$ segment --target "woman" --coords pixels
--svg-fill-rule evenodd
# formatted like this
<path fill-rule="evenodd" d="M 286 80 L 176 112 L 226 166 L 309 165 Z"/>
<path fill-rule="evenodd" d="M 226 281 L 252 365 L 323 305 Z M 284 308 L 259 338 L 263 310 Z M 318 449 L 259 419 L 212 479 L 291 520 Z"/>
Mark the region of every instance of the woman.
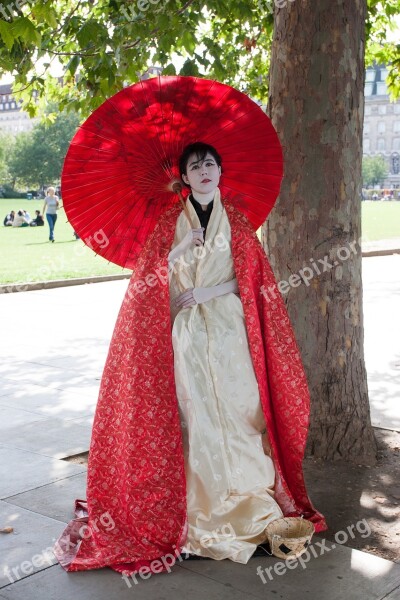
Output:
<path fill-rule="evenodd" d="M 201 144 L 186 148 L 180 160 L 183 182 L 191 187 L 192 194 L 186 204 L 193 227 L 178 202 L 164 212 L 140 253 L 118 316 L 103 373 L 90 444 L 87 480 L 87 500 L 75 500 L 75 516 L 55 544 L 54 554 L 67 572 L 108 566 L 124 575 L 168 570 L 185 552 L 245 563 L 266 538 L 265 526 L 279 516 L 303 516 L 314 523 L 316 532 L 327 528 L 324 518 L 312 505 L 305 489 L 302 467 L 309 417 L 309 396 L 305 374 L 285 306 L 262 246 L 248 221 L 227 198 L 222 200 L 218 186 L 222 165 L 215 148 Z"/>
<path fill-rule="evenodd" d="M 230 241 L 231 235 L 229 221 L 221 201 L 218 186 L 221 174 L 221 159 L 215 149 L 198 142 L 185 149 L 180 162 L 181 178 L 192 189 L 187 207 L 196 229 L 192 229 L 184 212 L 178 218 L 170 261 L 184 259 L 172 273 L 170 289 L 174 319 L 172 332 L 176 385 L 184 437 L 189 527 L 187 548 L 200 555 L 218 559 L 229 558 L 238 562 L 247 562 L 259 544 L 266 541 L 265 527 L 273 520 L 284 515 L 274 499 L 274 468 L 272 459 L 264 454 L 262 440 L 267 454 L 269 450 L 264 418 L 248 345 L 243 309 L 238 293 L 238 287 L 229 243 L 221 250 L 199 252 L 204 238 L 210 249 L 215 246 L 215 238 Z M 205 546 L 204 541 L 212 532 L 216 532 Z"/>
<path fill-rule="evenodd" d="M 54 232 L 55 224 L 57 220 L 57 211 L 59 207 L 59 198 L 55 194 L 55 188 L 51 186 L 52 187 L 47 188 L 47 194 L 44 200 L 44 204 L 43 206 L 42 213 L 45 214 L 49 225 L 49 241 L 54 242 Z"/>

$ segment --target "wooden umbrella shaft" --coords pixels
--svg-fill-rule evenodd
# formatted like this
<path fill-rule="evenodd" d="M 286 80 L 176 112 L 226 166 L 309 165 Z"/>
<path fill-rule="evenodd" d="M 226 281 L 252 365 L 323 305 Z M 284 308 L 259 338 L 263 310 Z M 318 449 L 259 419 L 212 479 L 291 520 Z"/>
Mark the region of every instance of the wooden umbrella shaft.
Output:
<path fill-rule="evenodd" d="M 177 193 L 179 197 L 180 202 L 182 206 L 186 216 L 189 222 L 191 229 L 195 229 L 194 228 L 190 214 L 185 201 L 181 192 L 182 188 L 181 183 L 177 182 L 173 184 L 173 191 Z"/>

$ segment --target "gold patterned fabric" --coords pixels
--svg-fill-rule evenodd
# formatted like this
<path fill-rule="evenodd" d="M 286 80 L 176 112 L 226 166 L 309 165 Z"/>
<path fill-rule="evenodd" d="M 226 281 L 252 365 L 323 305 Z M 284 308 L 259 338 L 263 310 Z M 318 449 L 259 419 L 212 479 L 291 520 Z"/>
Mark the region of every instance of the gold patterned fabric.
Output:
<path fill-rule="evenodd" d="M 275 471 L 273 461 L 263 451 L 260 431 L 266 426 L 249 348 L 242 303 L 238 295 L 231 293 L 220 296 L 202 304 L 176 311 L 173 303 L 175 298 L 188 288 L 213 286 L 235 278 L 235 274 L 231 252 L 231 232 L 228 218 L 217 189 L 203 247 L 188 250 L 182 258 L 175 263 L 170 280 L 170 289 L 175 381 L 183 436 L 187 488 L 188 536 L 183 550 L 218 560 L 228 558 L 236 562 L 247 563 L 257 546 L 266 540 L 265 528 L 272 521 L 284 515 L 274 498 Z M 191 227 L 183 211 L 177 221 L 172 249 L 180 242 Z M 201 225 L 192 204 L 187 202 L 194 228 Z"/>

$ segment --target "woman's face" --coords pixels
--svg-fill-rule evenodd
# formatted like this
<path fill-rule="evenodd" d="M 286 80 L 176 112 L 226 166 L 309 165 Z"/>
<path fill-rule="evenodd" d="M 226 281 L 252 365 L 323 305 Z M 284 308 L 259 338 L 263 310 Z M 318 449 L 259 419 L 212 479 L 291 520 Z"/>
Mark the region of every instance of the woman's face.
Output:
<path fill-rule="evenodd" d="M 190 185 L 192 191 L 202 194 L 208 194 L 214 190 L 218 186 L 221 174 L 221 170 L 212 154 L 207 153 L 203 161 L 199 161 L 199 157 L 195 154 L 191 154 L 187 163 L 186 174 L 181 175 L 184 182 Z"/>

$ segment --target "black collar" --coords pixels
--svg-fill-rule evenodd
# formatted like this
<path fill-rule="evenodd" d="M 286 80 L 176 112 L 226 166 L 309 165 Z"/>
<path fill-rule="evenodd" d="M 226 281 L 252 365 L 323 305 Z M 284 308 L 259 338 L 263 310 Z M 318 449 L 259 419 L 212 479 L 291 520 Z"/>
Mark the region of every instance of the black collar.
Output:
<path fill-rule="evenodd" d="M 213 200 L 207 205 L 207 209 L 205 210 L 203 209 L 201 204 L 194 198 L 192 194 L 190 194 L 189 197 L 190 200 L 197 213 L 204 214 L 202 215 L 207 215 L 211 213 L 213 206 Z"/>

